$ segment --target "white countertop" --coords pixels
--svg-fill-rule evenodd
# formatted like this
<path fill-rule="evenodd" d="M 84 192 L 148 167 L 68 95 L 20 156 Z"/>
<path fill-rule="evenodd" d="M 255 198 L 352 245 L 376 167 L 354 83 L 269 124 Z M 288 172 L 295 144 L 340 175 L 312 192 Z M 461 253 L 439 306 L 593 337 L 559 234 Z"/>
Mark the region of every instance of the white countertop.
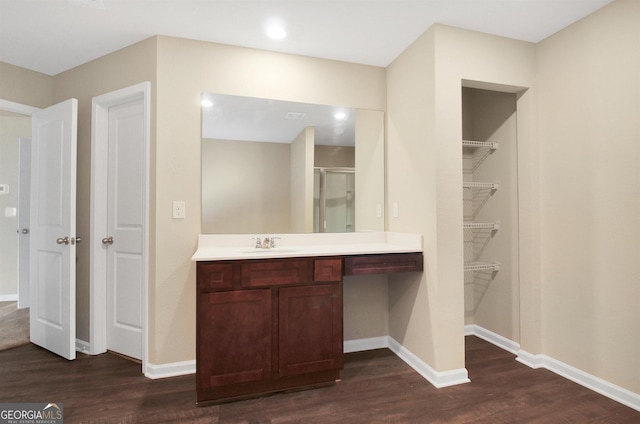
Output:
<path fill-rule="evenodd" d="M 361 232 L 355 233 L 273 234 L 257 234 L 253 235 L 241 234 L 200 234 L 198 242 L 198 249 L 192 257 L 192 261 L 206 261 L 298 257 L 319 256 L 331 256 L 365 254 L 403 253 L 422 252 L 422 236 L 418 234 L 387 232 Z M 276 247 L 269 249 L 255 249 L 256 238 L 262 239 L 276 237 Z"/>

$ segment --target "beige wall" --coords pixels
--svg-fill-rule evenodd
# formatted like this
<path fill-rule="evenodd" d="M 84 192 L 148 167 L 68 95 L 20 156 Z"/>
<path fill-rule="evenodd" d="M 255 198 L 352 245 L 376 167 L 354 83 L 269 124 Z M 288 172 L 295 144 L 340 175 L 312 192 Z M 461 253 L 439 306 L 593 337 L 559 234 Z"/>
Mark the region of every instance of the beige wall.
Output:
<path fill-rule="evenodd" d="M 384 209 L 385 201 L 385 116 L 384 111 L 368 110 L 356 110 L 356 137 L 355 166 L 357 171 L 355 177 L 355 231 L 365 231 L 370 230 L 381 231 L 385 229 Z"/>
<path fill-rule="evenodd" d="M 286 143 L 269 143 L 245 141 L 204 139 L 202 143 L 202 233 L 258 234 L 265 233 L 276 234 L 290 232 L 290 145 Z"/>
<path fill-rule="evenodd" d="M 47 107 L 53 105 L 52 92 L 53 77 L 47 75 L 5 63 L 0 61 L 0 99 L 6 100 L 30 106 L 41 108 Z"/>
<path fill-rule="evenodd" d="M 158 364 L 195 359 L 195 264 L 189 260 L 196 248 L 198 235 L 201 229 L 200 208 L 200 96 L 203 91 L 322 104 L 333 104 L 356 108 L 385 110 L 385 70 L 380 68 L 173 38 L 158 37 L 158 56 L 156 164 L 157 189 L 156 204 L 156 259 L 152 282 L 150 352 L 150 363 Z M 187 219 L 179 221 L 171 219 L 170 206 L 172 200 L 186 200 Z"/>
<path fill-rule="evenodd" d="M 572 26 L 545 40 L 537 46 L 538 66 L 540 165 L 540 202 L 542 309 L 542 351 L 547 355 L 640 394 L 640 203 L 640 3 L 636 0 L 618 0 Z"/>
<path fill-rule="evenodd" d="M 313 169 L 314 163 L 315 128 L 306 126 L 290 144 L 290 190 L 291 232 L 296 233 L 306 233 L 313 232 L 313 214 L 314 196 L 313 187 L 314 173 Z"/>
<path fill-rule="evenodd" d="M 314 167 L 355 167 L 355 148 L 348 146 L 340 146 L 314 145 Z"/>
<path fill-rule="evenodd" d="M 422 233 L 425 259 L 424 275 L 400 274 L 389 277 L 389 335 L 435 369 L 451 369 L 464 367 L 462 352 L 463 339 L 459 337 L 455 346 L 445 346 L 439 341 L 437 334 L 441 315 L 437 311 L 437 269 L 436 222 L 434 203 L 436 196 L 435 156 L 428 145 L 434 137 L 434 30 L 429 30 L 420 37 L 387 68 L 387 153 L 386 162 L 387 182 L 386 215 L 388 231 Z M 437 351 L 451 352 L 453 361 L 437 364 Z M 462 291 L 459 297 L 440 298 L 440 302 L 453 300 L 452 308 L 462 310 Z M 453 332 L 457 332 L 464 325 L 462 321 L 453 324 Z M 394 203 L 398 206 L 398 217 L 392 215 Z"/>
<path fill-rule="evenodd" d="M 390 335 L 428 364 L 438 371 L 464 368 L 464 317 L 462 204 L 462 151 L 461 86 L 469 81 L 478 81 L 487 88 L 514 91 L 534 85 L 535 56 L 532 44 L 435 24 L 388 67 L 388 148 L 387 166 L 388 182 L 388 213 L 392 213 L 397 202 L 398 217 L 388 216 L 388 230 L 421 232 L 424 238 L 425 271 L 423 276 L 394 276 L 390 278 Z M 524 143 L 531 142 L 523 136 L 519 141 Z M 533 116 L 521 116 L 528 121 Z"/>
<path fill-rule="evenodd" d="M 343 337 L 345 341 L 350 341 L 371 338 L 383 337 L 389 335 L 388 280 L 386 275 L 369 275 L 367 276 L 345 276 L 343 284 Z"/>

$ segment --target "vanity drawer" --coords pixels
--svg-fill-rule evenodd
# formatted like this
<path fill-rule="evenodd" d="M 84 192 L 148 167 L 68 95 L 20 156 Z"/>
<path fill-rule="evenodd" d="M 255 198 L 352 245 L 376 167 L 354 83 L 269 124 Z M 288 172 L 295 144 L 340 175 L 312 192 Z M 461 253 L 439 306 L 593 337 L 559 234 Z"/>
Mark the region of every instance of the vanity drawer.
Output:
<path fill-rule="evenodd" d="M 197 266 L 197 274 L 198 290 L 230 289 L 233 287 L 233 265 L 230 263 L 217 263 L 199 262 Z"/>
<path fill-rule="evenodd" d="M 314 281 L 319 282 L 338 282 L 342 280 L 342 257 L 338 258 L 316 259 L 314 262 Z"/>
<path fill-rule="evenodd" d="M 389 274 L 391 273 L 423 271 L 423 253 L 398 253 L 396 254 L 377 254 L 349 256 L 345 257 L 345 275 Z"/>
<path fill-rule="evenodd" d="M 274 260 L 270 259 L 245 262 L 240 265 L 240 281 L 241 287 L 247 288 L 286 285 L 301 284 L 310 282 L 312 261 L 308 259 L 282 260 Z"/>

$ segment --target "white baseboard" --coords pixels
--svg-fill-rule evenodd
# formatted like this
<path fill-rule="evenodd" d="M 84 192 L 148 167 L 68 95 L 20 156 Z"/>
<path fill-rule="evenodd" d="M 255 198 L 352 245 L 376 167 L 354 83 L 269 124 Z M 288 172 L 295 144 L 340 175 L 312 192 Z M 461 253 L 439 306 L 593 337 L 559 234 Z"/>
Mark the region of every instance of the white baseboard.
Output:
<path fill-rule="evenodd" d="M 18 301 L 18 294 L 6 294 L 4 295 L 0 295 L 0 302 Z"/>
<path fill-rule="evenodd" d="M 383 348 L 388 348 L 401 359 L 433 385 L 437 388 L 445 387 L 470 382 L 466 368 L 443 372 L 439 372 L 435 370 L 399 343 L 389 336 L 378 337 L 352 340 L 344 342 L 344 352 L 347 353 Z"/>
<path fill-rule="evenodd" d="M 522 350 L 518 350 L 516 360 L 534 369 L 540 368 L 544 368 L 585 387 L 640 412 L 640 394 L 635 393 L 562 362 L 543 354 L 531 354 Z"/>
<path fill-rule="evenodd" d="M 77 352 L 81 352 L 86 354 L 90 354 L 90 343 L 80 339 L 76 339 L 75 344 L 76 350 Z"/>
<path fill-rule="evenodd" d="M 144 372 L 145 376 L 151 379 L 157 379 L 183 375 L 194 374 L 196 371 L 196 360 L 189 360 L 191 361 L 186 361 L 155 365 L 147 363 Z"/>
<path fill-rule="evenodd" d="M 380 336 L 382 337 L 377 337 L 360 339 L 344 341 L 343 348 L 343 353 L 348 353 L 371 350 L 389 347 L 388 338 L 387 336 Z"/>
<path fill-rule="evenodd" d="M 441 372 L 435 370 L 393 339 L 387 336 L 344 341 L 344 352 L 348 353 L 383 348 L 388 348 L 437 388 L 445 387 L 469 382 L 467 370 L 464 368 L 456 370 Z M 152 364 L 147 364 L 144 374 L 147 378 L 156 379 L 182 375 L 193 374 L 196 370 L 196 365 L 195 361 L 184 361 L 172 363 L 156 365 Z"/>
<path fill-rule="evenodd" d="M 636 410 L 640 411 L 640 394 L 635 393 L 611 383 L 543 354 L 531 354 L 521 349 L 519 344 L 506 338 L 481 327 L 477 325 L 467 325 L 465 328 L 465 335 L 474 335 L 516 355 L 516 360 L 534 369 L 544 368 L 600 394 Z"/>
<path fill-rule="evenodd" d="M 507 351 L 516 355 L 516 360 L 534 369 L 544 368 L 585 387 L 631 408 L 640 411 L 640 395 L 611 383 L 543 354 L 531 354 L 521 349 L 519 344 L 482 327 L 474 324 L 465 326 L 464 335 L 474 335 Z M 348 353 L 383 348 L 388 348 L 434 386 L 438 388 L 446 387 L 470 382 L 466 368 L 441 372 L 437 371 L 424 362 L 395 340 L 388 336 L 344 341 L 344 352 Z M 181 375 L 195 374 L 196 370 L 195 360 L 157 365 L 148 363 L 143 374 L 148 378 L 157 379 Z M 89 343 L 76 338 L 76 347 L 77 351 L 89 353 Z"/>
<path fill-rule="evenodd" d="M 513 354 L 517 354 L 520 349 L 520 345 L 519 344 L 500 335 L 475 324 L 465 325 L 465 336 L 472 335 L 476 336 L 505 350 Z"/>
<path fill-rule="evenodd" d="M 470 382 L 466 368 L 441 372 L 434 369 L 420 359 L 394 339 L 389 336 L 389 347 L 394 353 L 437 388 L 441 388 Z"/>

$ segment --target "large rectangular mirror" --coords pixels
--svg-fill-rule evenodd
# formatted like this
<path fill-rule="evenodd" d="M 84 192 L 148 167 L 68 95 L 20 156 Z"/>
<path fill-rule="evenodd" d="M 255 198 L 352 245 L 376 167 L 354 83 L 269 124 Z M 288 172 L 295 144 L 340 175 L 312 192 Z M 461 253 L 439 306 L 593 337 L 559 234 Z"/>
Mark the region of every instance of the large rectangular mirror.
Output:
<path fill-rule="evenodd" d="M 384 112 L 377 111 L 210 93 L 202 94 L 202 233 L 225 234 L 273 234 L 319 232 L 384 231 Z"/>

